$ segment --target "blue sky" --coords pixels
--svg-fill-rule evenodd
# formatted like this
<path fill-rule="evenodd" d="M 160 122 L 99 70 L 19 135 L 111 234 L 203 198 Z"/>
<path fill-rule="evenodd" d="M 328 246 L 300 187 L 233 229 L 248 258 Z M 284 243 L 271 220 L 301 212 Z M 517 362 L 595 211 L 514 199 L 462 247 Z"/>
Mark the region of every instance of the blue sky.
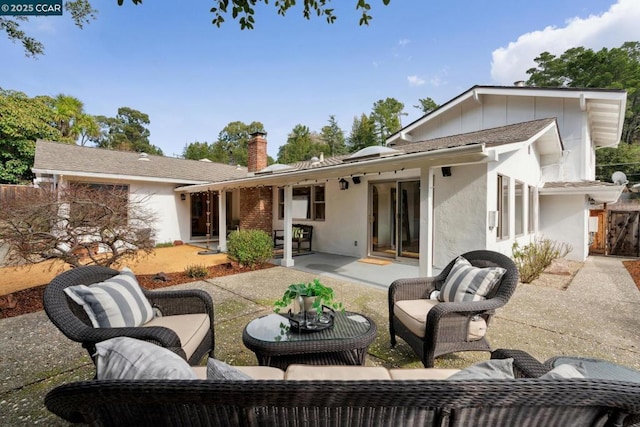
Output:
<path fill-rule="evenodd" d="M 114 116 L 121 105 L 134 108 L 150 115 L 151 143 L 160 147 L 166 156 L 180 156 L 187 143 L 198 141 L 214 142 L 225 125 L 233 121 L 262 121 L 268 134 L 268 153 L 274 157 L 294 126 L 302 123 L 318 133 L 332 114 L 348 135 L 355 115 L 369 114 L 375 101 L 392 96 L 405 104 L 406 117 L 402 121 L 406 124 L 420 117 L 418 98 L 430 97 L 441 104 L 476 84 L 510 85 L 517 80 L 525 80 L 536 55 L 546 50 L 558 55 L 571 46 L 616 47 L 629 40 L 640 40 L 640 0 L 541 0 L 533 2 L 458 0 L 391 0 L 390 6 L 383 6 L 381 0 L 371 0 L 373 19 L 369 27 L 359 27 L 354 0 L 332 0 L 338 20 L 331 26 L 321 19 L 303 20 L 299 6 L 289 11 L 285 18 L 276 14 L 274 4 L 258 6 L 254 31 L 242 31 L 230 17 L 221 29 L 211 25 L 212 0 L 149 0 L 135 7 L 129 0 L 120 8 L 115 0 L 92 1 L 99 11 L 97 19 L 81 30 L 74 26 L 69 16 L 32 18 L 23 28 L 45 44 L 45 54 L 37 59 L 26 58 L 21 47 L 0 36 L 0 88 L 24 91 L 28 96 L 67 94 L 81 99 L 88 114 Z"/>

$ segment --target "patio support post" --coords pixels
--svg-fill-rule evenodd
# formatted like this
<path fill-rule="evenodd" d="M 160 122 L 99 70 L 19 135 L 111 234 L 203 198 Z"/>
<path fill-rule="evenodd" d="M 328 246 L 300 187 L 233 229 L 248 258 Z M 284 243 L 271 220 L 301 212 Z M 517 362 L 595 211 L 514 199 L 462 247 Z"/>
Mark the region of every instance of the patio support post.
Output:
<path fill-rule="evenodd" d="M 218 250 L 221 252 L 227 252 L 227 244 L 226 213 L 226 191 L 221 189 L 218 193 L 219 225 L 219 243 Z"/>
<path fill-rule="evenodd" d="M 281 266 L 290 267 L 294 266 L 294 261 L 292 257 L 292 239 L 291 241 L 292 233 L 292 185 L 284 185 L 284 224 L 283 226 L 284 230 L 283 257 L 281 261 Z"/>
<path fill-rule="evenodd" d="M 433 192 L 433 171 L 431 167 L 421 166 L 420 183 L 420 224 L 419 247 L 419 276 L 424 277 L 432 276 L 433 258 Z"/>

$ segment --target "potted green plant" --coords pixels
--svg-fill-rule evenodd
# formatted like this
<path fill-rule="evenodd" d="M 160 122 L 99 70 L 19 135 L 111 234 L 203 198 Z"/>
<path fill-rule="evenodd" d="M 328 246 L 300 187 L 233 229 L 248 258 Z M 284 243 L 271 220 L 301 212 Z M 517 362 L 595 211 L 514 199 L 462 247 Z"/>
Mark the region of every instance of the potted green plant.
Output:
<path fill-rule="evenodd" d="M 297 301 L 300 296 L 304 302 L 304 311 L 309 311 L 314 310 L 318 313 L 322 313 L 322 305 L 339 310 L 344 310 L 342 303 L 334 301 L 335 296 L 333 289 L 322 284 L 317 277 L 313 282 L 293 284 L 286 289 L 281 299 L 274 302 L 274 310 L 277 314 L 283 309 L 287 308 L 292 302 Z"/>

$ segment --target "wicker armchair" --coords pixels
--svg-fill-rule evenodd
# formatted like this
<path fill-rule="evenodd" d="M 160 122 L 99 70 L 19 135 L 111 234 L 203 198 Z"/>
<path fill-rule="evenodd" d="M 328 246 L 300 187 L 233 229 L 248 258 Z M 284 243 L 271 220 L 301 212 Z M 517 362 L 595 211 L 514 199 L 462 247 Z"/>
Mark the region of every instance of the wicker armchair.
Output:
<path fill-rule="evenodd" d="M 469 326 L 475 316 L 480 316 L 488 325 L 496 309 L 506 304 L 513 293 L 519 281 L 519 275 L 516 265 L 509 257 L 493 251 L 479 250 L 462 254 L 474 267 L 487 267 L 498 266 L 507 269 L 500 282 L 491 291 L 485 300 L 469 302 L 440 302 L 425 313 L 425 328 L 423 336 L 418 335 L 400 321 L 394 312 L 395 305 L 398 301 L 428 299 L 432 291 L 441 289 L 455 261 L 451 261 L 439 276 L 423 278 L 399 279 L 392 283 L 388 293 L 390 337 L 392 346 L 396 346 L 396 335 L 406 341 L 421 359 L 425 367 L 433 367 L 435 358 L 444 354 L 462 351 L 492 351 L 485 335 L 478 339 L 469 339 Z"/>
<path fill-rule="evenodd" d="M 49 318 L 69 339 L 81 343 L 92 357 L 95 353 L 95 344 L 114 337 L 124 336 L 152 342 L 172 350 L 193 365 L 198 364 L 206 354 L 214 350 L 214 318 L 213 303 L 210 295 L 202 290 L 156 291 L 143 290 L 151 305 L 159 309 L 165 317 L 182 314 L 201 313 L 209 314 L 210 330 L 188 358 L 177 334 L 169 328 L 160 326 L 105 328 L 95 328 L 83 308 L 70 299 L 63 290 L 69 286 L 88 285 L 106 280 L 118 274 L 117 270 L 100 266 L 83 266 L 65 272 L 55 277 L 45 289 L 43 299 L 44 308 Z"/>

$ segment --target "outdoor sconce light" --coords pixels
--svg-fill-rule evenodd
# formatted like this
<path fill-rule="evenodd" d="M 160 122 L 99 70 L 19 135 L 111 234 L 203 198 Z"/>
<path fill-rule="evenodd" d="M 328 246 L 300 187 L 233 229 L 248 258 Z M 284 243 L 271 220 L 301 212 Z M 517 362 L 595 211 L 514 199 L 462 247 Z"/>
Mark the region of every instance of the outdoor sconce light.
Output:
<path fill-rule="evenodd" d="M 340 190 L 347 190 L 349 185 L 348 181 L 347 181 L 343 178 L 342 177 L 339 181 L 339 184 Z"/>
<path fill-rule="evenodd" d="M 446 167 L 442 167 L 442 176 L 444 177 L 448 177 L 452 175 L 451 169 L 452 168 L 448 166 Z"/>
<path fill-rule="evenodd" d="M 356 184 L 360 184 L 361 181 L 360 176 L 353 176 L 352 179 L 353 183 Z"/>
<path fill-rule="evenodd" d="M 186 199 L 186 195 L 185 193 L 181 193 L 180 195 L 180 199 L 183 201 L 187 200 Z"/>

